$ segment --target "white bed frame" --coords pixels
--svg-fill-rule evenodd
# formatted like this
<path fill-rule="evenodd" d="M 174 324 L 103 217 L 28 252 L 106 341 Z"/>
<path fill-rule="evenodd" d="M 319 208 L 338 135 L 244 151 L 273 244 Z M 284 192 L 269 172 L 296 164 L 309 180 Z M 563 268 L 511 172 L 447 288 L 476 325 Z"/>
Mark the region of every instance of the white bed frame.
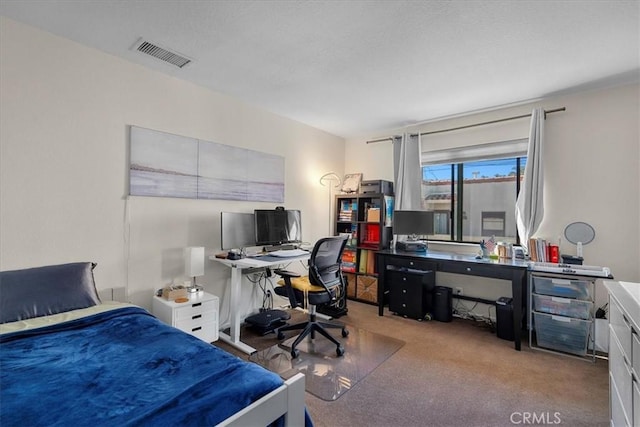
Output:
<path fill-rule="evenodd" d="M 218 426 L 242 427 L 253 426 L 266 426 L 280 417 L 285 414 L 285 427 L 297 427 L 304 426 L 305 422 L 305 377 L 303 373 L 298 373 L 289 379 L 281 386 L 245 408 L 221 422 Z"/>

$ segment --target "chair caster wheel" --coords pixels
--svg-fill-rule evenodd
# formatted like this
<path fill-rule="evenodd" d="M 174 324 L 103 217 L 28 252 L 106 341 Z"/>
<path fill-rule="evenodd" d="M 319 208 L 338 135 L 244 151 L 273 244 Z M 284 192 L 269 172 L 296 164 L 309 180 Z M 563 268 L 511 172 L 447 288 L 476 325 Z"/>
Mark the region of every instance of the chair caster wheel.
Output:
<path fill-rule="evenodd" d="M 346 337 L 345 338 L 349 335 L 349 331 L 346 329 L 342 329 L 342 337 Z"/>
<path fill-rule="evenodd" d="M 285 337 L 284 333 L 279 331 L 277 334 L 277 339 L 279 340 L 283 340 Z"/>
<path fill-rule="evenodd" d="M 343 356 L 345 352 L 345 351 L 344 347 L 340 346 L 338 346 L 336 350 L 336 353 L 338 357 Z"/>
<path fill-rule="evenodd" d="M 295 349 L 292 349 L 290 355 L 291 353 L 292 359 L 296 359 L 299 355 L 300 354 L 299 350 Z"/>

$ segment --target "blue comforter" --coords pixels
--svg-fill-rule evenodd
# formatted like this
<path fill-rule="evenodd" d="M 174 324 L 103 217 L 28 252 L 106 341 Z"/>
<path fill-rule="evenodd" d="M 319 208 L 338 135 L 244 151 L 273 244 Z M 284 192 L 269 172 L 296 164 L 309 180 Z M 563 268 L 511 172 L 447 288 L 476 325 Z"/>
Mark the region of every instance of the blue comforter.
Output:
<path fill-rule="evenodd" d="M 118 426 L 141 425 L 168 426 L 213 426 L 282 384 L 281 378 L 257 365 L 245 361 L 189 335 L 163 324 L 144 310 L 136 307 L 127 307 L 47 327 L 3 335 L 0 339 L 0 423 L 3 427 L 16 426 Z"/>

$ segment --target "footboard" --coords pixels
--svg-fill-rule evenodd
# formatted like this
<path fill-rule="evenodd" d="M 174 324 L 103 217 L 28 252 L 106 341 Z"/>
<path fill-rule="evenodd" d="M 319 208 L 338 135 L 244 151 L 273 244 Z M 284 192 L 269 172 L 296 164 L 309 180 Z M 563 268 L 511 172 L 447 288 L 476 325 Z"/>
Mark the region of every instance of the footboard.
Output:
<path fill-rule="evenodd" d="M 236 427 L 257 426 L 266 426 L 280 417 L 285 414 L 285 427 L 292 427 L 305 426 L 305 404 L 304 400 L 305 392 L 305 379 L 304 374 L 298 373 L 288 380 L 281 386 L 247 407 L 228 418 L 219 424 L 219 426 L 232 426 Z"/>

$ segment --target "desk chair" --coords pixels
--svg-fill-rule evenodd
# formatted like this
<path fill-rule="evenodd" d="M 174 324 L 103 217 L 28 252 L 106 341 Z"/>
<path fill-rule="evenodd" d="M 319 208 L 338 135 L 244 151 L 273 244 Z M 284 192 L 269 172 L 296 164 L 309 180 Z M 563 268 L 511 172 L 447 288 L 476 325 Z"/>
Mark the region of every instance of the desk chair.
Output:
<path fill-rule="evenodd" d="M 316 320 L 316 305 L 329 303 L 337 300 L 346 290 L 346 282 L 341 270 L 341 257 L 348 237 L 340 236 L 323 238 L 317 241 L 310 256 L 308 276 L 302 277 L 298 273 L 279 269 L 274 272 L 284 279 L 284 285 L 275 287 L 276 294 L 284 297 L 288 297 L 292 308 L 302 306 L 304 301 L 308 299 L 309 309 L 309 321 L 297 324 L 284 326 L 277 329 L 277 336 L 279 340 L 285 339 L 284 331 L 297 330 L 303 329 L 291 346 L 291 358 L 297 358 L 300 352 L 295 348 L 308 334 L 314 340 L 316 331 L 336 345 L 336 354 L 341 357 L 344 353 L 344 348 L 341 343 L 328 333 L 324 328 L 337 328 L 342 329 L 342 337 L 348 337 L 348 331 L 343 324 L 319 321 Z"/>

